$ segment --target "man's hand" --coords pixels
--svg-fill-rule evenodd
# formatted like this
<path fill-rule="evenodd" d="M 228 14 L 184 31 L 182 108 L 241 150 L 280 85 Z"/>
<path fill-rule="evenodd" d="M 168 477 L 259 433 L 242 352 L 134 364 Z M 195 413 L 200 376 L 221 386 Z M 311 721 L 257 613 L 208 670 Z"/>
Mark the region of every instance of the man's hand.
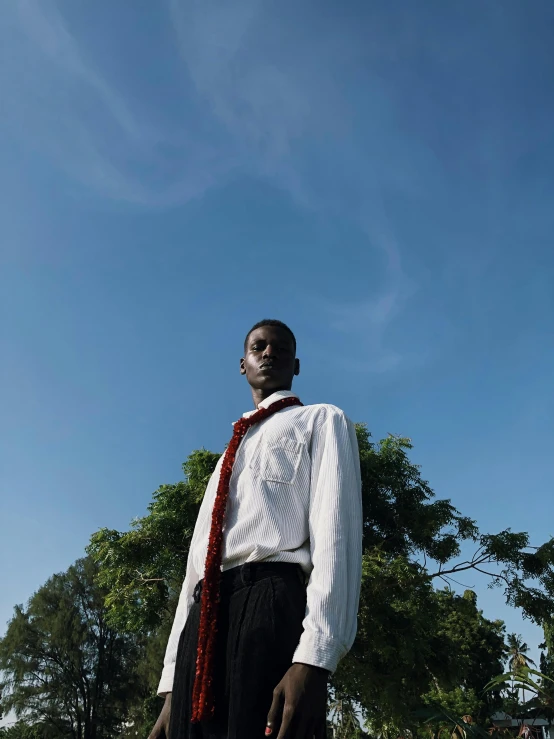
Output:
<path fill-rule="evenodd" d="M 148 739 L 168 739 L 169 735 L 169 725 L 171 709 L 171 703 L 172 693 L 167 693 L 164 704 L 154 727 L 149 735 Z"/>
<path fill-rule="evenodd" d="M 328 672 L 320 668 L 304 664 L 293 664 L 275 689 L 272 705 L 267 720 L 266 736 L 277 739 L 326 739 L 327 692 Z"/>

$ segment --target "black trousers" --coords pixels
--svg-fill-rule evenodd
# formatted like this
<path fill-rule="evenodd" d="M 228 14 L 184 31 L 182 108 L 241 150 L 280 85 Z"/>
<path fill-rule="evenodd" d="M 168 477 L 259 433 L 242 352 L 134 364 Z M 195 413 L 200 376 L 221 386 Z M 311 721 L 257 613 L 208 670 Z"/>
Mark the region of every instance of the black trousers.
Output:
<path fill-rule="evenodd" d="M 250 563 L 223 573 L 216 648 L 214 684 L 215 716 L 209 723 L 191 724 L 192 693 L 194 682 L 200 609 L 201 582 L 195 592 L 195 599 L 179 641 L 173 689 L 169 739 L 262 739 L 274 689 L 289 668 L 301 635 L 306 603 L 306 590 L 300 566 L 282 563 Z"/>

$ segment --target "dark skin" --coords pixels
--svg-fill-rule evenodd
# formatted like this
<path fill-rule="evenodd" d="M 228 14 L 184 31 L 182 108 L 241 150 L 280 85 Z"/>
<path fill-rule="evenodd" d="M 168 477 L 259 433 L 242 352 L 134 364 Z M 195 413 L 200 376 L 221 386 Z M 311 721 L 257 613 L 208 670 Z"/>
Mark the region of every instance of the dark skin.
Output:
<path fill-rule="evenodd" d="M 274 690 L 272 703 L 268 713 L 266 736 L 277 739 L 325 739 L 326 733 L 327 694 L 328 672 L 321 668 L 306 664 L 296 663 L 290 667 Z M 263 326 L 253 331 L 247 338 L 244 355 L 240 362 L 240 371 L 246 378 L 250 386 L 255 407 L 278 390 L 291 390 L 293 379 L 300 371 L 300 364 L 296 356 L 296 347 L 289 332 L 278 326 Z M 149 739 L 164 739 L 168 737 L 171 706 L 171 693 L 169 693 Z"/>
<path fill-rule="evenodd" d="M 291 390 L 293 378 L 300 373 L 300 364 L 296 356 L 296 348 L 291 335 L 285 330 L 277 326 L 263 326 L 251 332 L 246 341 L 244 356 L 240 361 L 240 373 L 245 376 L 250 386 L 255 407 L 275 392 L 281 390 Z"/>

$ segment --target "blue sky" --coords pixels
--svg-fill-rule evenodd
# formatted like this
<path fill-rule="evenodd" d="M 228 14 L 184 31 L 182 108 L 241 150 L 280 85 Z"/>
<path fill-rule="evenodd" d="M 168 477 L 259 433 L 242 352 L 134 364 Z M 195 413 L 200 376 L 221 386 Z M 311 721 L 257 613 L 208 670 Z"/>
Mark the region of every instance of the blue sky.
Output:
<path fill-rule="evenodd" d="M 0 633 L 16 604 L 24 602 L 46 579 L 81 555 L 91 533 L 101 526 L 125 529 L 132 517 L 142 514 L 157 485 L 179 479 L 182 462 L 194 448 L 223 449 L 234 421 L 252 402 L 238 367 L 244 332 L 263 316 L 289 321 L 297 336 L 303 370 L 295 385 L 305 402 L 334 402 L 380 437 L 392 431 L 413 438 L 413 457 L 440 497 L 448 497 L 487 532 L 507 527 L 529 531 L 538 544 L 553 534 L 554 352 L 554 207 L 554 8 L 548 0 L 381 2 L 190 2 L 76 3 L 71 0 L 22 0 L 4 5 L 2 27 L 0 173 L 2 397 L 0 535 Z M 488 617 L 501 617 L 536 646 L 541 635 L 475 577 L 468 576 Z"/>

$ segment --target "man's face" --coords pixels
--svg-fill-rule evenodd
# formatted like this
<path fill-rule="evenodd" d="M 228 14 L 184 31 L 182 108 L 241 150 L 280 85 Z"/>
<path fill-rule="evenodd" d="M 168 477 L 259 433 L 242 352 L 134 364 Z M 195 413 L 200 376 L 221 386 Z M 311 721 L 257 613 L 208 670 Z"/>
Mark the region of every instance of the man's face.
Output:
<path fill-rule="evenodd" d="M 246 343 L 245 354 L 240 363 L 241 373 L 245 375 L 250 386 L 254 389 L 276 392 L 278 390 L 291 389 L 293 377 L 299 374 L 299 362 L 296 358 L 294 342 L 289 332 L 277 326 L 263 326 L 253 331 L 249 336 Z"/>

